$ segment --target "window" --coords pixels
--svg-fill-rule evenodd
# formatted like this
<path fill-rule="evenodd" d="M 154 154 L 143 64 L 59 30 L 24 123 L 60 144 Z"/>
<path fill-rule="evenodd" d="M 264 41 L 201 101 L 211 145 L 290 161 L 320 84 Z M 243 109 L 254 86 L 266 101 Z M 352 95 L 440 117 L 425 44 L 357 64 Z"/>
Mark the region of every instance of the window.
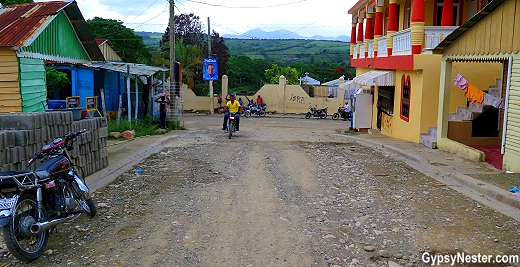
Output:
<path fill-rule="evenodd" d="M 443 5 L 444 0 L 437 0 L 436 9 L 436 26 L 441 26 L 442 13 Z M 459 0 L 453 0 L 453 25 L 450 26 L 455 26 L 459 25 Z"/>
<path fill-rule="evenodd" d="M 407 0 L 405 4 L 404 13 L 404 25 L 403 29 L 407 29 L 411 27 L 411 5 L 410 0 Z"/>
<path fill-rule="evenodd" d="M 394 115 L 393 114 L 394 94 L 395 86 L 379 86 L 378 89 L 378 93 L 377 108 L 381 110 L 383 112 L 390 116 Z"/>
<path fill-rule="evenodd" d="M 409 120 L 410 102 L 411 90 L 410 77 L 409 75 L 405 75 L 403 74 L 401 81 L 401 111 L 400 118 L 408 122 Z"/>

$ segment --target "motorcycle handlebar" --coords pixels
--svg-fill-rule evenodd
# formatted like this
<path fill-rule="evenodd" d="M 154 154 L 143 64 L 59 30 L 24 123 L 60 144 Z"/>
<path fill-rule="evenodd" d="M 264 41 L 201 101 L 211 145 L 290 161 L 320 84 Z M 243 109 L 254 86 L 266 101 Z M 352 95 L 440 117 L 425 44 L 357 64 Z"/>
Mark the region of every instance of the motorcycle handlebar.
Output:
<path fill-rule="evenodd" d="M 56 144 L 49 145 L 44 148 L 43 148 L 41 152 L 37 152 L 32 158 L 27 161 L 27 166 L 29 166 L 34 163 L 35 160 L 36 162 L 36 159 L 42 158 L 45 154 L 52 150 L 56 148 L 65 147 L 63 146 L 67 145 L 68 141 L 71 140 L 81 134 L 85 133 L 87 129 L 82 129 L 82 130 L 75 132 L 65 134 L 65 141 L 61 141 Z"/>

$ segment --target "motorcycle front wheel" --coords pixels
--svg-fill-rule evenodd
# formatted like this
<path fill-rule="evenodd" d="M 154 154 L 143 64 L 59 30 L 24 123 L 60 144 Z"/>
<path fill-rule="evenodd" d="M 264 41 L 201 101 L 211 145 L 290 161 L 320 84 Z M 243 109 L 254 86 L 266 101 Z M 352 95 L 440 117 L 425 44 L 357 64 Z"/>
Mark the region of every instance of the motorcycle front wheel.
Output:
<path fill-rule="evenodd" d="M 251 112 L 249 110 L 245 110 L 247 111 L 244 111 L 244 115 L 247 119 L 248 118 L 251 116 Z"/>
<path fill-rule="evenodd" d="M 340 117 L 338 113 L 334 113 L 332 117 L 333 120 L 336 120 Z"/>
<path fill-rule="evenodd" d="M 42 233 L 35 234 L 31 233 L 30 226 L 36 222 L 38 211 L 38 207 L 36 198 L 33 194 L 25 193 L 18 198 L 13 217 L 7 226 L 3 228 L 4 240 L 9 251 L 17 258 L 25 262 L 30 262 L 36 260 L 43 254 L 49 239 L 49 230 L 40 232 Z M 43 210 L 44 216 L 45 214 L 45 210 Z"/>
<path fill-rule="evenodd" d="M 309 119 L 310 118 L 312 114 L 309 112 L 307 112 L 305 116 L 306 119 Z"/>
<path fill-rule="evenodd" d="M 86 198 L 84 194 L 81 190 L 77 183 L 75 181 L 71 181 L 71 186 L 73 197 L 89 217 L 93 217 L 97 215 L 97 208 L 91 197 Z"/>
<path fill-rule="evenodd" d="M 234 121 L 230 121 L 228 128 L 228 136 L 230 140 L 232 136 L 232 133 L 235 129 L 235 123 Z"/>

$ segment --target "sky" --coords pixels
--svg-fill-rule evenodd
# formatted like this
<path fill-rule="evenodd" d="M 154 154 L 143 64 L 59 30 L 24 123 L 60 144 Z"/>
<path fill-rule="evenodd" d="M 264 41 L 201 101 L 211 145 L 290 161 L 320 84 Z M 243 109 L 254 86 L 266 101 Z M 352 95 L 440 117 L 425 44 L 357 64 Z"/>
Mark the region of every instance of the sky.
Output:
<path fill-rule="evenodd" d="M 281 29 L 286 29 L 307 37 L 315 35 L 321 35 L 327 37 L 336 37 L 342 35 L 350 36 L 352 21 L 348 11 L 358 0 L 266 0 L 256 1 L 234 0 L 174 0 L 175 14 L 188 14 L 193 13 L 199 17 L 203 25 L 203 31 L 207 33 L 207 26 L 208 16 L 210 20 L 210 27 L 221 35 L 228 34 L 241 34 L 253 29 L 259 28 L 265 31 L 273 31 Z M 169 0 L 76 0 L 83 15 L 86 20 L 90 19 L 96 16 L 108 19 L 114 19 L 122 21 L 126 27 L 139 31 L 156 32 L 164 33 L 169 21 Z M 48 0 L 35 0 L 39 1 L 50 1 Z"/>

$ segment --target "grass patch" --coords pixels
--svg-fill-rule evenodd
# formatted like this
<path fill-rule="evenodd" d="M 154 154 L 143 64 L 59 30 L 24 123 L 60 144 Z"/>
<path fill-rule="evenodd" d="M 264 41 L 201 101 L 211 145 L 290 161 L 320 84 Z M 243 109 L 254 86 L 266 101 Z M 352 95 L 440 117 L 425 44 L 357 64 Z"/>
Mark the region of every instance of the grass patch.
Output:
<path fill-rule="evenodd" d="M 169 120 L 166 121 L 167 126 L 167 130 L 160 129 L 160 123 L 153 121 L 151 116 L 146 116 L 144 119 L 135 121 L 136 120 L 129 121 L 125 119 L 121 119 L 119 123 L 114 119 L 108 119 L 108 132 L 123 132 L 129 130 L 135 130 L 135 137 L 150 135 L 158 135 L 166 133 L 172 130 L 184 130 L 181 126 L 179 121 Z"/>

